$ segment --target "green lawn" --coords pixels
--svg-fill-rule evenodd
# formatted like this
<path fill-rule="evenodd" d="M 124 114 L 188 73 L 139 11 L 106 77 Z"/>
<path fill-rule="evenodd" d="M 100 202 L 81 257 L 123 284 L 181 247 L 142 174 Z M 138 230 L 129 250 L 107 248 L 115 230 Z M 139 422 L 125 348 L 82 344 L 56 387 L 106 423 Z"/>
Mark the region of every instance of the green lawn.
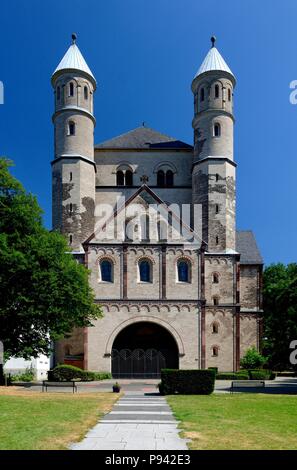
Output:
<path fill-rule="evenodd" d="M 168 396 L 167 399 L 172 408 L 177 419 L 181 421 L 180 427 L 183 431 L 182 436 L 192 439 L 190 449 L 235 449 L 297 449 L 297 396 L 281 395 L 246 394 L 222 395 L 214 394 L 209 396 Z"/>
<path fill-rule="evenodd" d="M 95 425 L 99 417 L 110 410 L 119 395 L 111 393 L 94 393 L 84 394 L 60 393 L 41 393 L 26 391 L 21 391 L 15 387 L 8 388 L 0 387 L 0 449 L 30 450 L 49 449 L 65 449 L 69 443 L 81 440 L 89 428 Z"/>

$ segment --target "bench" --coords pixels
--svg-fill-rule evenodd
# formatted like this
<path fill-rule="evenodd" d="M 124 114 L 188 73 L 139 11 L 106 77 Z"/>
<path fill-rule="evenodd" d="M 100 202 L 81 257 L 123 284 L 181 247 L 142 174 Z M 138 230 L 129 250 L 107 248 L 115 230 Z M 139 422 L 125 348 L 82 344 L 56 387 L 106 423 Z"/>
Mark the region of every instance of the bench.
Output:
<path fill-rule="evenodd" d="M 74 380 L 72 381 L 68 381 L 62 382 L 64 381 L 59 382 L 55 381 L 48 381 L 44 380 L 42 386 L 42 392 L 46 391 L 47 393 L 47 388 L 50 387 L 71 387 L 73 391 L 74 392 L 72 393 L 77 392 L 77 387 Z"/>
<path fill-rule="evenodd" d="M 237 388 L 251 388 L 249 387 L 256 388 L 264 388 L 265 386 L 265 381 L 255 380 L 235 380 L 237 381 L 232 381 L 230 391 L 230 393 L 233 393 L 234 389 Z"/>

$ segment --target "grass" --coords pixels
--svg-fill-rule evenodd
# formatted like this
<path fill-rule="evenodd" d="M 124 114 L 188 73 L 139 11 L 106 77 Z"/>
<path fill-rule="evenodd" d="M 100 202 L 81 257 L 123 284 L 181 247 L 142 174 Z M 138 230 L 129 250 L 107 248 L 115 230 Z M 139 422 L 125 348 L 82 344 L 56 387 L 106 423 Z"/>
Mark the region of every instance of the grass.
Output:
<path fill-rule="evenodd" d="M 41 393 L 21 390 L 17 387 L 0 387 L 0 450 L 43 450 L 66 449 L 71 442 L 77 442 L 83 438 L 88 429 L 95 425 L 100 417 L 111 409 L 114 402 L 118 399 L 119 395 L 111 393 L 81 393 L 73 394 L 69 392 L 57 392 Z"/>
<path fill-rule="evenodd" d="M 168 396 L 167 399 L 177 419 L 181 421 L 180 426 L 183 431 L 182 436 L 192 439 L 189 448 L 199 450 L 258 450 L 284 450 L 297 449 L 297 396 L 283 395 L 270 395 L 254 394 L 218 395 L 214 394 L 209 396 Z"/>

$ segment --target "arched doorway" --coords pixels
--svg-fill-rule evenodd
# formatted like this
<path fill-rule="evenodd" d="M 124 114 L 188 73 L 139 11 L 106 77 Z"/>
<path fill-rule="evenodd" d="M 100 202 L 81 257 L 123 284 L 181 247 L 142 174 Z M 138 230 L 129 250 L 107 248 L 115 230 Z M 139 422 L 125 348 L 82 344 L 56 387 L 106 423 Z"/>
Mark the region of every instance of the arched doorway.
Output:
<path fill-rule="evenodd" d="M 156 378 L 160 377 L 161 369 L 166 368 L 178 368 L 178 348 L 175 340 L 171 334 L 163 327 L 155 323 L 149 322 L 139 322 L 128 326 L 121 331 L 115 338 L 112 349 L 112 376 L 115 378 Z"/>

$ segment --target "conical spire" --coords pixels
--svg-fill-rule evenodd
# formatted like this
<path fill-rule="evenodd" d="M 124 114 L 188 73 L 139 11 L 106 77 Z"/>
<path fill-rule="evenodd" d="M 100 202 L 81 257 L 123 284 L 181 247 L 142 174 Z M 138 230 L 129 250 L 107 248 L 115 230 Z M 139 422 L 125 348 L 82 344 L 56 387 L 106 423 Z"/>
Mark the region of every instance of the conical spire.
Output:
<path fill-rule="evenodd" d="M 72 43 L 52 75 L 52 81 L 58 72 L 65 71 L 73 71 L 77 70 L 86 73 L 92 80 L 96 87 L 96 80 L 80 51 L 76 43 L 76 38 L 77 38 L 76 34 L 72 34 Z"/>
<path fill-rule="evenodd" d="M 201 65 L 196 74 L 194 79 L 200 75 L 206 72 L 213 71 L 223 71 L 229 73 L 235 81 L 235 77 L 231 70 L 223 58 L 218 50 L 215 46 L 216 39 L 213 35 L 211 39 L 212 46 Z"/>

